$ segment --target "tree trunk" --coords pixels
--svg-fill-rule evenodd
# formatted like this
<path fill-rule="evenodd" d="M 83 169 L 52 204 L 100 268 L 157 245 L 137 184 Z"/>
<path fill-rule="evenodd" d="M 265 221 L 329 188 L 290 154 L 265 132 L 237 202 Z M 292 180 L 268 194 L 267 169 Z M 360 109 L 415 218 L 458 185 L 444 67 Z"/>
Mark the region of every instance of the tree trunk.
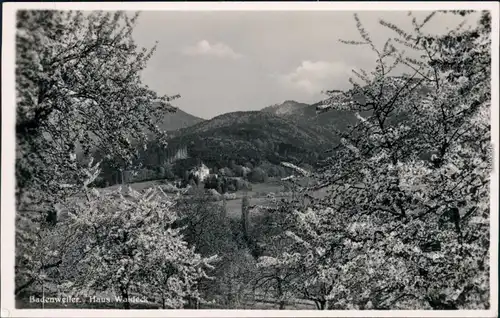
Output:
<path fill-rule="evenodd" d="M 279 310 L 284 310 L 285 308 L 285 302 L 284 300 L 280 300 L 279 305 Z"/>
<path fill-rule="evenodd" d="M 31 278 L 30 280 L 20 286 L 16 287 L 15 289 L 15 293 L 16 297 L 18 295 L 24 290 L 28 287 L 30 286 L 35 282 L 35 278 Z"/>
<path fill-rule="evenodd" d="M 278 295 L 279 301 L 279 310 L 284 310 L 285 308 L 285 302 L 283 298 L 282 282 L 281 279 L 278 279 L 277 282 Z"/>
<path fill-rule="evenodd" d="M 124 301 L 123 304 L 123 308 L 126 309 L 130 309 L 130 305 L 129 298 L 128 288 L 126 287 L 122 287 L 121 290 L 121 295 Z"/>
<path fill-rule="evenodd" d="M 250 239 L 249 234 L 249 200 L 247 196 L 246 196 L 242 198 L 242 206 L 241 211 L 242 209 L 241 224 L 244 239 L 247 244 L 248 244 Z"/>
<path fill-rule="evenodd" d="M 320 309 L 321 310 L 325 310 L 326 306 L 326 300 L 321 300 L 319 301 Z"/>
<path fill-rule="evenodd" d="M 36 280 L 33 276 L 32 278 L 23 284 L 15 288 L 15 293 L 16 297 L 18 295 L 24 290 L 33 284 Z M 59 266 L 62 262 L 62 260 L 58 260 L 58 261 L 54 263 L 48 264 L 41 266 L 40 270 L 43 270 L 48 269 Z"/>
<path fill-rule="evenodd" d="M 199 303 L 197 299 L 192 297 L 189 297 L 188 300 L 188 308 L 191 309 L 199 309 Z"/>

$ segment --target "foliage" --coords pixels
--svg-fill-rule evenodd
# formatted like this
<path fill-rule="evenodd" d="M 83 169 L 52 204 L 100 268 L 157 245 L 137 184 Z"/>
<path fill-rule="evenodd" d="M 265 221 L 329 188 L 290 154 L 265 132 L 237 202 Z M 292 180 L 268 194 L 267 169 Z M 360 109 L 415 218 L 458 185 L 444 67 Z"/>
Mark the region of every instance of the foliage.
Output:
<path fill-rule="evenodd" d="M 177 225 L 184 228 L 183 232 L 186 240 L 190 245 L 195 246 L 197 252 L 205 256 L 209 256 L 214 254 L 221 255 L 226 251 L 231 249 L 231 232 L 228 221 L 225 217 L 225 213 L 220 205 L 212 200 L 209 196 L 204 193 L 203 189 L 197 189 L 192 197 L 178 200 L 176 207 L 182 219 Z"/>
<path fill-rule="evenodd" d="M 146 140 L 146 128 L 162 135 L 156 127 L 156 119 L 166 112 L 175 110 L 167 103 L 175 97 L 159 97 L 140 82 L 139 74 L 156 49 L 138 49 L 130 35 L 138 18 L 137 14 L 131 18 L 122 12 L 106 13 L 98 11 L 92 13 L 33 10 L 18 12 L 16 46 L 16 74 L 17 110 L 16 135 L 18 144 L 17 177 L 18 200 L 26 192 L 42 191 L 58 197 L 67 191 L 60 188 L 60 183 L 69 183 L 79 175 L 75 155 L 79 149 L 85 156 L 96 150 L 109 156 L 117 156 L 126 165 L 137 152 L 132 142 Z M 37 198 L 43 201 L 48 198 Z"/>
<path fill-rule="evenodd" d="M 204 270 L 213 269 L 212 264 L 216 256 L 205 258 L 195 252 L 193 247 L 189 247 L 181 232 L 182 228 L 176 228 L 172 226 L 178 219 L 177 213 L 172 209 L 173 204 L 161 190 L 149 189 L 142 194 L 129 188 L 126 194 L 119 190 L 106 194 L 89 191 L 87 201 L 78 202 L 68 214 L 73 220 L 70 226 L 86 245 L 80 252 L 85 255 L 75 269 L 78 275 L 72 276 L 68 283 L 73 287 L 73 291 L 86 296 L 91 290 L 102 291 L 113 289 L 118 290 L 121 296 L 125 299 L 134 294 L 146 295 L 154 299 L 161 299 L 165 308 L 182 308 L 187 298 L 199 298 L 197 287 L 197 280 L 208 277 Z M 124 305 L 127 310 L 129 305 L 125 301 Z"/>
<path fill-rule="evenodd" d="M 243 241 L 245 237 L 244 231 L 241 226 L 235 226 L 225 216 L 224 208 L 214 202 L 200 190 L 193 197 L 186 200 L 178 201 L 177 206 L 179 213 L 184 217 L 178 226 L 182 226 L 186 241 L 191 245 L 196 246 L 196 251 L 206 257 L 217 253 L 219 258 L 215 268 L 211 273 L 214 279 L 200 281 L 200 291 L 207 300 L 214 300 L 228 308 L 236 308 L 243 300 L 244 294 L 250 290 L 250 283 L 252 276 L 252 272 L 256 269 L 255 262 L 247 252 Z"/>
<path fill-rule="evenodd" d="M 37 233 L 43 230 L 43 213 L 69 198 L 80 193 L 86 176 L 82 172 L 89 161 L 90 154 L 97 152 L 102 157 L 116 157 L 116 165 L 123 167 L 132 161 L 137 152 L 137 146 L 147 139 L 147 132 L 153 132 L 160 136 L 165 136 L 157 127 L 157 120 L 166 113 L 176 110 L 168 103 L 176 97 L 159 96 L 141 83 L 139 75 L 156 49 L 138 49 L 131 36 L 139 15 L 131 17 L 123 12 L 107 12 L 97 11 L 89 13 L 40 10 L 19 10 L 17 14 L 16 55 L 16 94 L 17 98 L 16 121 L 17 156 L 16 161 L 17 232 L 16 237 L 16 274 L 18 287 L 25 287 L 26 283 L 38 279 L 44 264 L 32 252 L 40 244 Z"/>
<path fill-rule="evenodd" d="M 313 176 L 318 183 L 312 187 L 299 187 L 298 192 L 323 188 L 329 192 L 325 199 L 315 199 L 309 209 L 295 202 L 288 202 L 286 226 L 278 236 L 291 238 L 295 243 L 287 245 L 271 258 L 263 258 L 260 265 L 270 269 L 280 269 L 294 277 L 295 290 L 304 297 L 323 302 L 320 309 L 458 309 L 484 309 L 489 307 L 489 181 L 491 169 L 490 113 L 490 14 L 484 11 L 477 26 L 469 30 L 455 29 L 444 35 L 424 34 L 424 25 L 436 15 L 447 13 L 434 12 L 422 22 L 413 19 L 414 32 L 410 34 L 385 20 L 380 23 L 395 31 L 398 36 L 388 40 L 382 51 L 376 48 L 357 16 L 355 17 L 362 41 L 344 41 L 349 44 L 366 45 L 377 55 L 377 68 L 372 72 L 354 71 L 363 86 L 351 79 L 354 88 L 347 93 L 332 91 L 326 108 L 357 111 L 359 122 L 340 135 L 344 138 L 333 155 Z M 390 74 L 398 66 L 406 66 L 411 72 L 397 78 Z M 405 56 L 401 47 L 417 51 L 420 59 Z M 424 158 L 424 153 L 431 154 L 429 161 Z"/>
<path fill-rule="evenodd" d="M 262 168 L 258 167 L 257 167 L 253 169 L 252 170 L 248 177 L 251 182 L 258 183 L 263 183 L 267 181 L 267 174 Z"/>
<path fill-rule="evenodd" d="M 245 308 L 244 303 L 252 300 L 248 292 L 252 290 L 252 281 L 257 273 L 256 260 L 244 249 L 231 250 L 224 259 L 218 265 L 215 273 L 216 278 L 210 285 L 211 296 L 223 309 L 238 309 Z"/>

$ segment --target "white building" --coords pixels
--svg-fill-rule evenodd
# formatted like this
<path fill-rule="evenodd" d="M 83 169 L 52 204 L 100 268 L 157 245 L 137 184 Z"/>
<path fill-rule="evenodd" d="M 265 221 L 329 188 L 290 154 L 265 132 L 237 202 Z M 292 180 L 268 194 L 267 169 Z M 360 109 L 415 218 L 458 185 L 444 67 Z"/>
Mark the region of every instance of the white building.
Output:
<path fill-rule="evenodd" d="M 200 182 L 204 182 L 207 177 L 209 176 L 210 172 L 208 167 L 202 163 L 200 166 L 192 170 L 193 175 L 197 177 L 200 181 Z"/>

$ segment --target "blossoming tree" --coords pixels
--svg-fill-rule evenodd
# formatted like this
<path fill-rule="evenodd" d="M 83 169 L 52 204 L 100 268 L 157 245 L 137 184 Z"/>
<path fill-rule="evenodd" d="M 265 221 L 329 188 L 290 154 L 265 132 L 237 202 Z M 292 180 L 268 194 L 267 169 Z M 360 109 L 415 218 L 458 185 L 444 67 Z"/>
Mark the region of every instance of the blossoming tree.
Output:
<path fill-rule="evenodd" d="M 200 299 L 197 287 L 197 280 L 208 277 L 205 270 L 213 269 L 212 263 L 216 260 L 216 256 L 205 258 L 194 252 L 194 247 L 189 247 L 182 237 L 181 229 L 172 226 L 178 218 L 177 213 L 172 209 L 173 203 L 160 189 L 148 189 L 143 194 L 130 189 L 125 193 L 120 189 L 107 194 L 89 190 L 88 200 L 78 201 L 68 215 L 73 219 L 70 226 L 75 228 L 74 235 L 79 236 L 82 242 L 86 242 L 79 254 L 84 256 L 79 259 L 73 273 L 67 273 L 66 282 L 61 286 L 71 286 L 73 291 L 85 296 L 94 291 L 103 291 L 116 290 L 121 299 L 128 300 L 133 295 L 144 295 L 152 300 L 161 300 L 163 308 L 182 308 L 188 299 Z M 124 309 L 130 309 L 129 301 L 124 301 Z"/>
<path fill-rule="evenodd" d="M 42 237 L 50 236 L 45 223 L 54 223 L 56 206 L 64 203 L 66 199 L 80 193 L 85 177 L 82 173 L 91 156 L 96 153 L 117 159 L 123 169 L 137 153 L 137 145 L 145 142 L 149 132 L 164 136 L 156 124 L 168 112 L 176 110 L 168 103 L 178 96 L 160 96 L 141 83 L 140 74 L 156 49 L 139 49 L 132 39 L 132 34 L 138 15 L 131 16 L 123 12 L 68 12 L 44 10 L 19 10 L 17 14 L 16 55 L 16 94 L 17 98 L 16 119 L 16 205 L 17 211 L 16 232 L 16 294 L 37 281 L 44 269 L 57 267 L 60 260 L 50 263 L 41 260 L 39 256 L 44 244 Z M 47 219 L 51 222 L 44 222 L 48 211 Z"/>
<path fill-rule="evenodd" d="M 376 47 L 359 19 L 355 17 L 362 40 L 343 42 L 369 47 L 377 55 L 376 68 L 372 73 L 361 70 L 354 72 L 361 83 L 351 80 L 353 87 L 349 92 L 330 92 L 330 97 L 320 112 L 338 108 L 357 112 L 359 121 L 347 132 L 341 133 L 342 141 L 332 157 L 314 174 L 318 184 L 312 188 L 301 188 L 300 192 L 322 188 L 329 192 L 324 199 L 316 199 L 308 209 L 295 205 L 289 207 L 287 232 L 282 234 L 294 238 L 295 242 L 273 257 L 281 261 L 263 262 L 273 266 L 298 262 L 305 273 L 297 275 L 297 290 L 324 302 L 320 309 L 423 309 L 483 309 L 489 307 L 489 185 L 492 159 L 489 113 L 491 105 L 490 18 L 489 12 L 482 12 L 475 28 L 463 29 L 463 24 L 443 35 L 424 34 L 425 25 L 435 16 L 449 12 L 434 12 L 420 22 L 413 17 L 413 32 L 409 33 L 386 21 L 380 23 L 394 31 L 397 36 L 388 40 L 381 50 Z M 409 72 L 395 78 L 392 72 L 403 65 Z M 403 49 L 416 51 L 419 58 L 405 56 Z M 468 15 L 472 12 L 451 12 L 453 14 Z"/>

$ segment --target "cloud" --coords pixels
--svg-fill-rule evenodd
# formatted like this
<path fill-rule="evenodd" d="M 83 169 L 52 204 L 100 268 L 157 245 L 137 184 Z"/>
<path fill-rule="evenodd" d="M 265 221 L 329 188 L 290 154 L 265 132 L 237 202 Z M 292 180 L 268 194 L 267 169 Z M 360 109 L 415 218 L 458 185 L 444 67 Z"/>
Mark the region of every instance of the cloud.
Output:
<path fill-rule="evenodd" d="M 320 93 L 322 90 L 335 89 L 340 89 L 344 87 L 348 84 L 348 79 L 351 74 L 351 67 L 343 63 L 335 62 L 317 61 L 315 62 L 307 60 L 301 63 L 298 67 L 291 72 L 287 74 L 279 76 L 279 78 L 285 85 L 300 89 L 312 95 Z"/>
<path fill-rule="evenodd" d="M 242 57 L 242 55 L 235 52 L 232 48 L 225 44 L 220 42 L 219 43 L 211 44 L 206 40 L 202 40 L 193 46 L 188 46 L 181 51 L 186 55 L 192 56 L 205 55 L 214 56 L 220 58 L 225 58 L 238 59 Z"/>

